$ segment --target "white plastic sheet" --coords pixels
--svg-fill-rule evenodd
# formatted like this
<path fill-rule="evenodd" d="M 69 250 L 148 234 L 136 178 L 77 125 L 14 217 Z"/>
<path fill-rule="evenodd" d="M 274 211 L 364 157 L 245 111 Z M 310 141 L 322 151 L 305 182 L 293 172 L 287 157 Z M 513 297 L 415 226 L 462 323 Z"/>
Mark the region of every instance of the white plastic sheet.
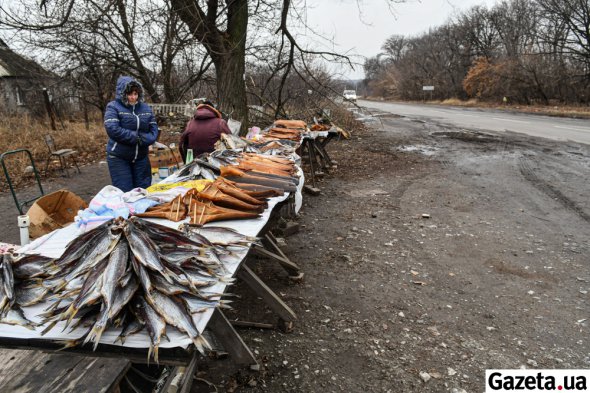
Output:
<path fill-rule="evenodd" d="M 53 258 L 59 258 L 69 242 L 77 237 L 81 233 L 74 223 L 66 227 L 52 232 L 18 250 L 22 253 L 38 253 Z M 65 322 L 60 322 L 44 336 L 40 334 L 46 326 L 40 326 L 33 330 L 18 326 L 0 324 L 0 336 L 8 338 L 31 339 L 48 339 L 71 340 L 79 338 L 85 333 L 88 328 L 79 328 L 69 332 L 69 328 L 63 331 Z M 220 226 L 236 230 L 240 233 L 249 236 L 257 236 L 268 221 L 275 206 L 288 198 L 289 194 L 279 197 L 271 198 L 268 203 L 268 207 L 259 218 L 244 220 L 233 220 L 214 222 L 207 225 L 214 226 Z M 145 331 L 127 337 L 125 344 L 115 343 L 121 329 L 110 328 L 104 332 L 100 342 L 105 344 L 139 348 L 148 348 L 151 340 Z M 167 327 L 167 335 L 171 341 L 161 340 L 160 348 L 182 347 L 186 348 L 191 344 L 191 340 L 184 334 L 171 327 Z M 38 316 L 52 303 L 44 302 L 33 306 L 22 308 L 27 318 L 34 322 L 41 322 Z M 229 274 L 233 276 L 248 253 L 248 247 L 236 252 L 234 260 L 225 266 Z M 193 319 L 200 333 L 204 330 L 212 315 L 214 309 L 210 309 L 202 313 L 194 314 Z M 150 221 L 176 229 L 185 221 L 175 222 L 163 219 L 148 219 Z M 220 283 L 208 288 L 207 292 L 214 293 L 224 293 L 227 284 Z M 303 184 L 303 174 L 295 196 L 297 212 L 301 206 L 301 192 Z"/>

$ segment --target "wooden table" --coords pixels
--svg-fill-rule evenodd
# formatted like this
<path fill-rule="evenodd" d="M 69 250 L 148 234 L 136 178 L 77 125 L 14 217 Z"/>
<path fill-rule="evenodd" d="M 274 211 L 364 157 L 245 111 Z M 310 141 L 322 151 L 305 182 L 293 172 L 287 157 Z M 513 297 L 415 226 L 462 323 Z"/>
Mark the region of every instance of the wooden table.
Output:
<path fill-rule="evenodd" d="M 73 392 L 102 393 L 117 391 L 119 383 L 129 368 L 131 363 L 127 358 L 109 359 L 93 357 L 76 356 L 64 353 L 50 354 L 37 351 L 2 349 L 0 353 L 0 391 L 18 393 L 52 393 L 56 392 L 67 393 Z"/>

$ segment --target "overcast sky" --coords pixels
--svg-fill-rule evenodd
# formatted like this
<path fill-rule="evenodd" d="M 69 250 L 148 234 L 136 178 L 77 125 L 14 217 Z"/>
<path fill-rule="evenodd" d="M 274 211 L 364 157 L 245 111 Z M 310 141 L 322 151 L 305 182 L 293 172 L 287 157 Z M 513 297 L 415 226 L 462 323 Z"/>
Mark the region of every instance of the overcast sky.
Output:
<path fill-rule="evenodd" d="M 335 45 L 332 49 L 336 52 L 360 55 L 354 59 L 362 65 L 364 57 L 371 57 L 376 55 L 380 52 L 380 48 L 386 39 L 393 34 L 414 35 L 427 31 L 431 27 L 442 25 L 450 18 L 475 5 L 493 6 L 497 0 L 409 0 L 401 4 L 394 4 L 391 11 L 386 0 L 307 0 L 307 22 L 314 30 L 333 41 Z M 361 65 L 355 65 L 355 70 L 343 69 L 344 76 L 354 79 L 360 79 L 365 76 Z M 330 48 L 330 43 L 324 41 L 321 46 L 325 49 Z M 313 44 L 317 49 L 320 44 Z"/>

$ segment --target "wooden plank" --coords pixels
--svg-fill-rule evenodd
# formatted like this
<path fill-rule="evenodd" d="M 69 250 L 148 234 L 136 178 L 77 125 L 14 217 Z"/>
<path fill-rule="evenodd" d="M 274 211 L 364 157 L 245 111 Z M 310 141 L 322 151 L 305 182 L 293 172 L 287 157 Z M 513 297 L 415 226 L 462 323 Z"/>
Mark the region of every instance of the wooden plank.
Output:
<path fill-rule="evenodd" d="M 213 314 L 209 322 L 208 326 L 212 331 L 216 337 L 221 343 L 226 351 L 230 354 L 230 357 L 235 364 L 239 365 L 258 366 L 256 359 L 250 350 L 225 316 L 219 309 L 216 309 Z"/>
<path fill-rule="evenodd" d="M 275 329 L 275 325 L 267 323 L 252 322 L 246 321 L 237 320 L 233 320 L 229 322 L 235 327 L 242 328 L 268 329 Z"/>
<path fill-rule="evenodd" d="M 194 379 L 194 377 L 197 371 L 197 361 L 198 351 L 194 350 L 191 360 L 184 370 L 184 374 L 181 381 L 179 393 L 189 393 L 191 389 Z"/>
<path fill-rule="evenodd" d="M 244 281 L 254 292 L 260 296 L 263 300 L 282 320 L 291 322 L 297 319 L 296 314 L 271 290 L 247 265 L 243 264 L 238 271 L 238 277 Z"/>
<path fill-rule="evenodd" d="M 65 393 L 72 392 L 105 393 L 114 391 L 130 366 L 129 359 L 115 359 L 91 358 L 66 354 L 48 354 L 36 351 L 0 349 L 0 391 L 18 393 L 40 393 L 61 392 Z"/>
<path fill-rule="evenodd" d="M 297 275 L 301 272 L 298 266 L 289 260 L 282 257 L 270 251 L 265 248 L 257 246 L 253 246 L 253 252 L 263 256 L 271 258 L 275 260 L 291 275 Z"/>
<path fill-rule="evenodd" d="M 126 359 L 136 363 L 149 363 L 154 361 L 147 358 L 148 349 L 99 344 L 96 351 L 93 350 L 93 345 L 89 344 L 82 346 L 74 347 L 61 350 L 64 344 L 54 340 L 34 339 L 21 339 L 0 337 L 0 348 L 39 351 L 47 352 L 51 355 L 56 354 L 73 354 L 79 356 L 83 356 L 105 358 Z M 190 359 L 190 354 L 187 350 L 177 347 L 175 348 L 160 348 L 159 353 L 159 363 L 162 365 L 186 365 Z"/>

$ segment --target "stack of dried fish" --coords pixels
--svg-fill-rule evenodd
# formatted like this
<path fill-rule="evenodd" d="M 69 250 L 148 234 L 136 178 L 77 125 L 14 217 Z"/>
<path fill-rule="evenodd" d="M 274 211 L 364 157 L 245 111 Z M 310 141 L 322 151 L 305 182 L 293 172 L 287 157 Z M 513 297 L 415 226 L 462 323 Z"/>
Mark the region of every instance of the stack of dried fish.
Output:
<path fill-rule="evenodd" d="M 241 158 L 238 159 L 238 169 L 246 171 L 253 171 L 277 175 L 285 177 L 293 177 L 297 172 L 293 162 L 289 160 L 276 158 L 248 153 L 247 155 L 243 154 Z"/>
<path fill-rule="evenodd" d="M 308 127 L 305 121 L 299 120 L 279 119 L 274 121 L 274 126 L 276 127 L 280 127 L 292 129 L 300 129 L 304 130 Z"/>
<path fill-rule="evenodd" d="M 172 201 L 151 207 L 144 213 L 134 214 L 138 217 L 149 218 L 162 218 L 177 222 L 184 219 L 187 215 L 187 210 L 186 206 L 183 202 L 183 199 L 181 195 L 179 195 L 172 200 Z"/>
<path fill-rule="evenodd" d="M 221 167 L 221 176 L 231 181 L 242 183 L 259 185 L 279 189 L 288 192 L 293 192 L 297 190 L 298 178 L 287 176 L 283 176 L 260 172 L 252 170 L 245 171 L 241 170 L 234 166 Z"/>
<path fill-rule="evenodd" d="M 248 141 L 241 137 L 230 134 L 222 133 L 219 140 L 215 144 L 215 150 L 220 151 L 231 149 L 240 149 L 244 148 L 248 145 Z"/>
<path fill-rule="evenodd" d="M 297 142 L 301 140 L 302 131 L 298 129 L 293 129 L 278 127 L 272 127 L 264 136 L 265 140 L 272 139 L 284 139 L 293 141 L 297 141 Z"/>
<path fill-rule="evenodd" d="M 209 222 L 215 221 L 239 219 L 249 219 L 259 217 L 261 212 L 265 209 L 265 206 L 260 204 L 251 204 L 243 200 L 221 192 L 217 186 L 213 186 L 213 189 L 208 192 L 202 193 L 188 191 L 184 198 L 184 202 L 188 207 L 188 214 L 190 219 L 190 223 L 194 225 L 203 225 Z"/>
<path fill-rule="evenodd" d="M 238 197 L 243 198 L 246 196 L 250 196 L 260 201 L 265 201 L 269 198 L 276 197 L 284 195 L 284 191 L 279 189 L 252 184 L 239 183 L 231 181 L 223 177 L 219 177 L 215 182 L 216 186 L 221 189 L 224 193 Z"/>
<path fill-rule="evenodd" d="M 299 144 L 299 141 L 281 140 L 277 140 L 273 139 L 254 143 L 248 146 L 244 151 L 266 154 L 264 155 L 281 156 L 288 157 L 294 154 Z"/>
<path fill-rule="evenodd" d="M 292 141 L 297 142 L 301 141 L 301 137 L 303 132 L 308 128 L 305 122 L 300 120 L 276 120 L 273 125 L 265 135 L 264 133 L 264 140 L 271 140 L 275 139 L 282 140 L 288 140 Z"/>
<path fill-rule="evenodd" d="M 239 246 L 248 247 L 253 243 L 257 243 L 258 238 L 247 236 L 229 228 L 213 226 L 201 227 L 196 227 L 183 224 L 179 229 L 184 232 L 189 236 L 199 235 L 205 237 L 213 244 L 221 246 Z"/>
<path fill-rule="evenodd" d="M 282 186 L 276 188 L 255 184 L 239 184 L 220 176 L 216 181 L 209 184 L 202 190 L 190 189 L 182 198 L 179 196 L 169 203 L 149 208 L 145 213 L 136 215 L 140 217 L 164 218 L 174 221 L 184 220 L 188 215 L 191 224 L 200 225 L 213 221 L 257 218 L 268 206 L 267 199 L 271 197 L 282 196 L 286 187 L 291 187 L 291 183 L 277 182 L 274 178 L 275 183 Z M 250 180 L 256 177 L 246 177 Z"/>
<path fill-rule="evenodd" d="M 221 282 L 230 283 L 219 257 L 223 253 L 223 249 L 210 243 L 205 237 L 194 234 L 189 237 L 178 231 L 133 217 L 128 220 L 120 218 L 112 220 L 74 239 L 68 246 L 61 257 L 54 261 L 55 266 L 50 277 L 43 284 L 55 294 L 51 297 L 57 301 L 44 315 L 44 323 L 49 324 L 45 332 L 61 321 L 65 321 L 66 328 L 71 325 L 73 329 L 82 326 L 88 329 L 81 339 L 68 342 L 68 346 L 94 341 L 95 349 L 104 331 L 109 327 L 124 328 L 120 337 L 123 341 L 127 335 L 146 329 L 151 340 L 150 355 L 153 349 L 154 360 L 158 360 L 158 348 L 169 324 L 188 336 L 201 352 L 209 345 L 196 328 L 191 314 L 223 303 L 211 298 L 218 295 L 205 293 L 204 289 Z M 73 318 L 78 319 L 72 326 Z"/>
<path fill-rule="evenodd" d="M 0 255 L 0 323 L 23 326 L 32 330 L 36 325 L 32 322 L 27 320 L 21 308 L 27 306 L 39 303 L 44 297 L 47 294 L 48 290 L 40 285 L 38 281 L 44 278 L 51 264 L 51 259 L 35 254 L 25 254 L 21 255 L 11 254 Z"/>
<path fill-rule="evenodd" d="M 186 181 L 203 179 L 210 180 L 215 180 L 219 174 L 219 169 L 214 167 L 205 160 L 197 158 L 190 163 L 185 165 L 179 169 L 179 170 L 176 174 L 166 181 L 177 183 L 178 182 L 186 182 Z"/>
<path fill-rule="evenodd" d="M 235 189 L 227 187 L 222 183 L 213 182 L 207 188 L 200 192 L 198 192 L 198 197 L 201 199 L 213 202 L 219 206 L 244 211 L 259 213 L 263 212 L 268 205 L 265 200 L 260 200 L 250 196 L 243 192 L 239 192 Z"/>

